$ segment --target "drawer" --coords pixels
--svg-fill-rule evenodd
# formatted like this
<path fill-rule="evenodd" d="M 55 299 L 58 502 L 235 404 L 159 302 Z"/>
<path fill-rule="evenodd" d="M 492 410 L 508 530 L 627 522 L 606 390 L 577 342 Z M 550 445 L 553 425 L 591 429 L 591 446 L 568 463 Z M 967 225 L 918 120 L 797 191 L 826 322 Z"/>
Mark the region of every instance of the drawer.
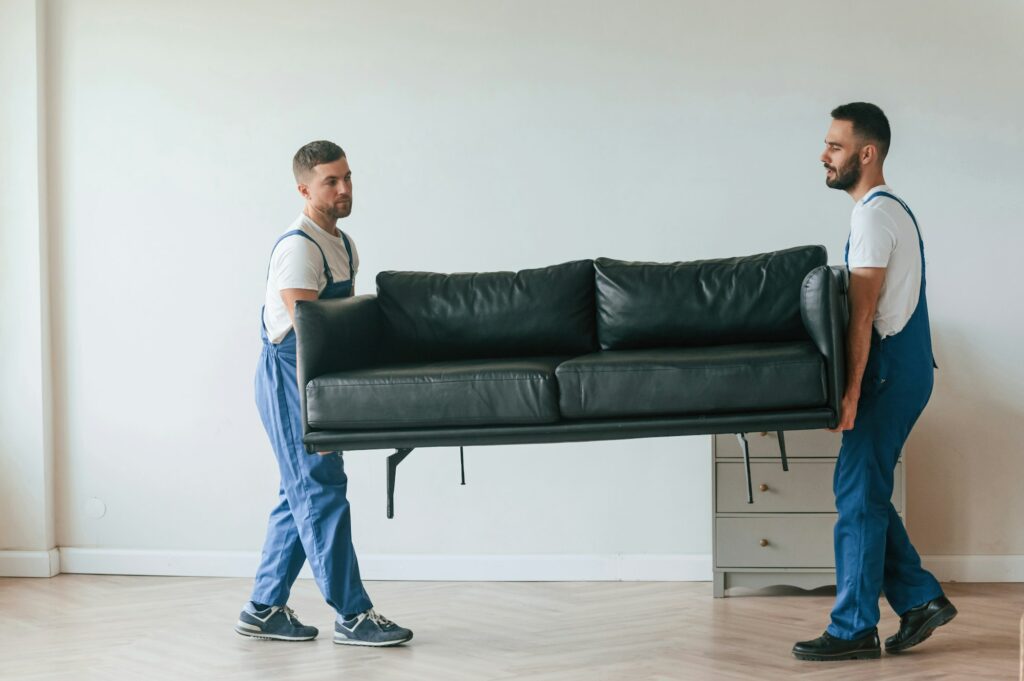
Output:
<path fill-rule="evenodd" d="M 779 462 L 751 462 L 751 476 L 754 504 L 747 503 L 744 467 L 742 462 L 715 462 L 716 513 L 834 513 L 833 477 L 835 460 L 809 461 L 790 461 L 789 471 L 783 471 Z M 897 511 L 902 511 L 902 488 L 903 462 L 899 461 L 894 472 L 894 489 L 892 501 Z"/>
<path fill-rule="evenodd" d="M 792 431 L 784 432 L 788 458 L 806 458 L 837 457 L 841 441 L 841 434 L 821 429 L 814 430 Z M 747 434 L 751 457 L 769 457 L 779 460 L 778 435 L 774 432 L 752 432 Z M 737 437 L 732 434 L 716 434 L 714 447 L 716 458 L 742 458 L 743 450 Z"/>
<path fill-rule="evenodd" d="M 836 518 L 835 514 L 799 515 L 764 517 L 720 517 L 715 520 L 716 568 L 758 568 L 767 567 L 834 568 L 833 528 Z"/>

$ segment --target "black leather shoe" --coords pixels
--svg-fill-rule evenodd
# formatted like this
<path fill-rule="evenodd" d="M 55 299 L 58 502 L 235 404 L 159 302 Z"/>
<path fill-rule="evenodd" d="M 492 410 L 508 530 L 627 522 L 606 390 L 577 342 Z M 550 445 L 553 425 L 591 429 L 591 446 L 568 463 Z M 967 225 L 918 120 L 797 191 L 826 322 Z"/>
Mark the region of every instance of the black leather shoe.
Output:
<path fill-rule="evenodd" d="M 799 660 L 826 661 L 860 659 L 878 659 L 881 655 L 880 645 L 877 630 L 872 630 L 872 632 L 858 639 L 850 641 L 833 637 L 826 631 L 821 637 L 808 641 L 799 642 L 794 645 L 792 652 Z"/>
<path fill-rule="evenodd" d="M 955 617 L 958 611 L 945 596 L 941 596 L 914 608 L 901 615 L 899 632 L 885 640 L 885 650 L 890 653 L 902 651 L 921 643 L 931 635 L 934 629 L 947 623 Z"/>

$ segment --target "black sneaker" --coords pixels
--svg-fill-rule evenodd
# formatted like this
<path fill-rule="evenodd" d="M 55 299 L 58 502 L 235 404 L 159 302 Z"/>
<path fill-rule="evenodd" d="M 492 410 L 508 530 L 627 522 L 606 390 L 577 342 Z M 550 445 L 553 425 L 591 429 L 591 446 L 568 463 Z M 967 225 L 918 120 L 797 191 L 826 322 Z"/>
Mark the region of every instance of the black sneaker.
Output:
<path fill-rule="evenodd" d="M 266 639 L 292 641 L 303 641 L 315 639 L 318 634 L 318 629 L 314 627 L 303 625 L 296 617 L 293 611 L 286 606 L 270 606 L 262 610 L 256 610 L 252 603 L 248 603 L 241 613 L 235 627 L 235 631 L 241 635 L 261 639 Z"/>
<path fill-rule="evenodd" d="M 402 644 L 412 639 L 413 634 L 411 630 L 401 627 L 371 609 L 350 619 L 345 620 L 339 616 L 336 620 L 333 642 L 337 644 L 384 647 Z"/>
<path fill-rule="evenodd" d="M 902 615 L 898 632 L 885 640 L 885 648 L 887 653 L 893 653 L 903 651 L 920 643 L 930 637 L 934 629 L 947 623 L 955 617 L 958 611 L 952 603 L 943 595 L 924 604 L 911 609 Z"/>
<path fill-rule="evenodd" d="M 877 659 L 881 657 L 880 645 L 877 630 L 872 630 L 870 633 L 858 639 L 850 641 L 837 638 L 830 635 L 827 631 L 821 636 L 813 640 L 800 642 L 794 645 L 792 651 L 797 659 L 815 661 L 832 661 L 856 659 Z"/>

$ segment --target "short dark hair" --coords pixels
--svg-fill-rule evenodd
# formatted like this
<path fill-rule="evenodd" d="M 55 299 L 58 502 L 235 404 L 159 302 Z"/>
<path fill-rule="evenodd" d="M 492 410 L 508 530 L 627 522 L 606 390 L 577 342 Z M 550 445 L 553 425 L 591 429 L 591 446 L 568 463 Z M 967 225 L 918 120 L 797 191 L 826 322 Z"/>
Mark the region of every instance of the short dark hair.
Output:
<path fill-rule="evenodd" d="M 345 157 L 345 151 L 335 143 L 324 140 L 318 140 L 306 144 L 297 151 L 293 159 L 293 173 L 297 182 L 301 182 L 316 165 L 333 162 Z"/>
<path fill-rule="evenodd" d="M 889 122 L 882 109 L 876 105 L 865 102 L 854 102 L 836 107 L 831 113 L 833 119 L 852 122 L 854 133 L 863 139 L 872 141 L 877 144 L 881 158 L 885 158 L 889 149 L 891 138 L 891 132 Z"/>

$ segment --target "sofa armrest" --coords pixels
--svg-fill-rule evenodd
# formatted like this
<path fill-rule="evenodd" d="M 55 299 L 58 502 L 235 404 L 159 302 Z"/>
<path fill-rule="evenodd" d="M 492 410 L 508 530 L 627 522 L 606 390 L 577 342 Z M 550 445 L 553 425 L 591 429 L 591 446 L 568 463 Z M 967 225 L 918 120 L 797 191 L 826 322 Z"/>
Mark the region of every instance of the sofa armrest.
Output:
<path fill-rule="evenodd" d="M 310 432 L 306 408 L 306 387 L 310 380 L 331 372 L 372 366 L 380 360 L 382 317 L 376 295 L 364 295 L 350 298 L 297 302 L 295 308 L 295 325 L 297 353 L 297 371 L 304 436 Z"/>
<path fill-rule="evenodd" d="M 829 406 L 834 410 L 837 421 L 830 426 L 835 427 L 838 423 L 846 377 L 846 333 L 848 318 L 847 296 L 848 274 L 844 267 L 820 266 L 808 273 L 803 282 L 801 294 L 801 314 L 804 325 L 814 343 L 825 358 Z"/>

